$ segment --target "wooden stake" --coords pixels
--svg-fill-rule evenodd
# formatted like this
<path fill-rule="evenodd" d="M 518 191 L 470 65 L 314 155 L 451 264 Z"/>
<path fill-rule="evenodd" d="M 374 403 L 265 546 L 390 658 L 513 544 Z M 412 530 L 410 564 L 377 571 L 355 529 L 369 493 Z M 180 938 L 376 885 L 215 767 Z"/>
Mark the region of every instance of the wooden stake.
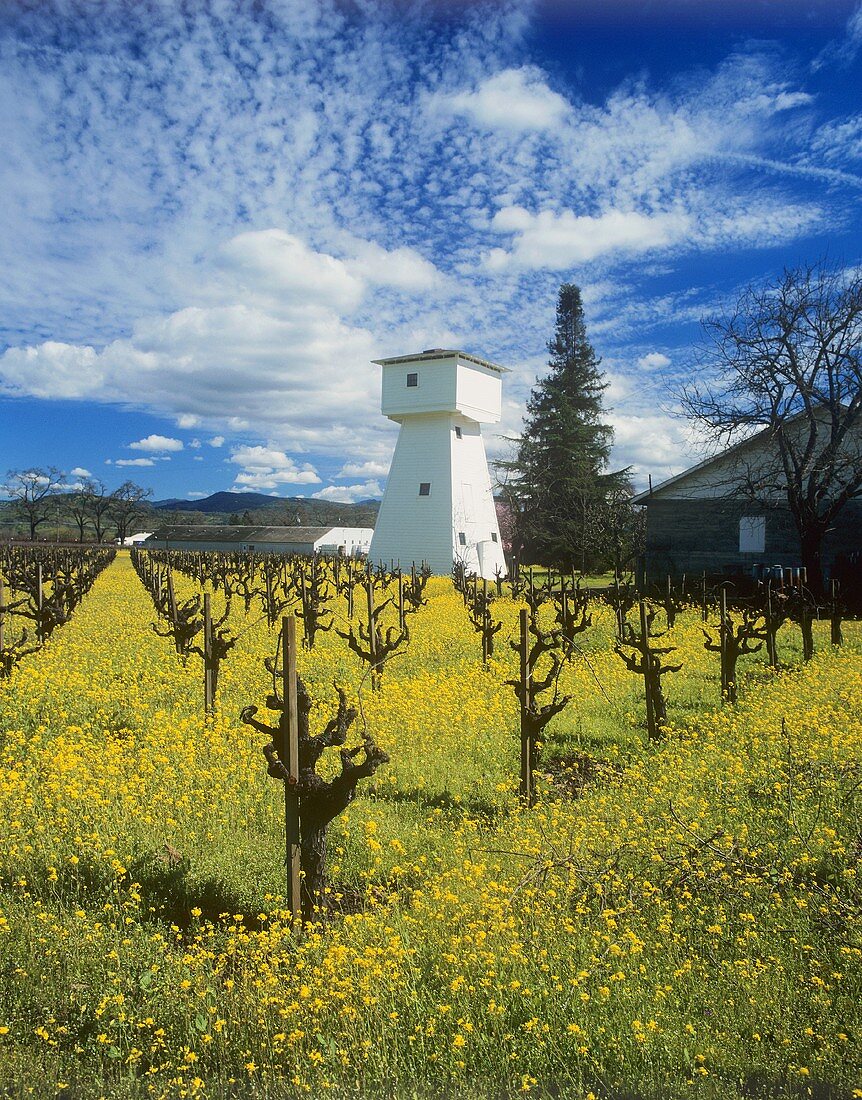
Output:
<path fill-rule="evenodd" d="M 284 785 L 285 793 L 285 849 L 287 896 L 287 907 L 295 921 L 301 918 L 301 858 L 299 800 L 294 790 L 299 781 L 299 764 L 296 647 L 296 625 L 295 616 L 283 616 L 282 621 L 282 692 L 283 708 L 280 726 L 282 743 L 278 748 L 279 756 L 288 771 L 288 777 Z"/>
<path fill-rule="evenodd" d="M 519 673 L 523 691 L 521 702 L 520 725 L 521 749 L 520 780 L 519 794 L 529 807 L 533 806 L 534 794 L 533 766 L 535 749 L 529 726 L 528 716 L 531 703 L 530 694 L 529 644 L 528 615 L 526 608 L 519 611 L 520 638 L 519 643 Z"/>
<path fill-rule="evenodd" d="M 212 666 L 212 655 L 213 651 L 212 628 L 211 599 L 210 593 L 206 592 L 203 598 L 204 621 L 203 636 L 204 666 L 204 686 L 205 710 L 207 714 L 211 714 L 214 708 L 215 684 L 215 671 Z"/>
<path fill-rule="evenodd" d="M 658 735 L 655 710 L 655 701 L 653 697 L 650 675 L 650 663 L 653 657 L 649 647 L 647 618 L 644 600 L 640 598 L 639 605 L 640 628 L 643 645 L 642 649 L 645 686 L 645 696 L 648 736 L 650 741 L 656 740 Z"/>
<path fill-rule="evenodd" d="M 5 641 L 5 615 L 6 611 L 5 598 L 5 581 L 2 572 L 0 572 L 0 659 L 4 651 Z"/>
<path fill-rule="evenodd" d="M 379 682 L 377 666 L 376 646 L 377 640 L 374 619 L 374 578 L 369 568 L 366 586 L 366 598 L 368 621 L 368 641 L 372 689 L 377 690 L 379 686 Z"/>

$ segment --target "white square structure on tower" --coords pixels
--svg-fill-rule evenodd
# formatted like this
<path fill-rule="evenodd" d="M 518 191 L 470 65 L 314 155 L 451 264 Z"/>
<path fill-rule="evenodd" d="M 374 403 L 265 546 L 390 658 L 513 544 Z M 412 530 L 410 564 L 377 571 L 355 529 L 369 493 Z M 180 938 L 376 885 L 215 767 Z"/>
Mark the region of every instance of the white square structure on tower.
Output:
<path fill-rule="evenodd" d="M 382 412 L 401 427 L 370 550 L 371 559 L 408 568 L 426 561 L 435 574 L 449 574 L 457 561 L 469 571 L 489 579 L 507 571 L 481 431 L 482 423 L 498 423 L 501 416 L 501 384 L 505 368 L 457 350 L 431 349 L 420 353 L 374 361 L 382 367 Z"/>

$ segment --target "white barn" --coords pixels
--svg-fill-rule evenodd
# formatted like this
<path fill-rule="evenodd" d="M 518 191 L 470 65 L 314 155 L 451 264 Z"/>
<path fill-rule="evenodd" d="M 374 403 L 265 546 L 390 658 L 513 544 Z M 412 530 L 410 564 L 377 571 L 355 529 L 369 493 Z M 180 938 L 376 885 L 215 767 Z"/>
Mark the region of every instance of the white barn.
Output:
<path fill-rule="evenodd" d="M 240 551 L 256 551 L 260 553 L 308 554 L 316 553 L 352 557 L 360 557 L 368 554 L 373 533 L 371 528 L 308 526 L 167 525 L 152 533 L 141 546 L 145 549 L 174 549 L 231 552 Z"/>
<path fill-rule="evenodd" d="M 481 428 L 482 423 L 497 423 L 501 416 L 502 376 L 508 369 L 456 349 L 430 349 L 420 353 L 374 361 L 382 367 L 382 412 L 401 427 L 369 554 L 372 559 L 405 567 L 426 561 L 435 574 L 449 574 L 456 562 L 489 579 L 506 568 Z"/>

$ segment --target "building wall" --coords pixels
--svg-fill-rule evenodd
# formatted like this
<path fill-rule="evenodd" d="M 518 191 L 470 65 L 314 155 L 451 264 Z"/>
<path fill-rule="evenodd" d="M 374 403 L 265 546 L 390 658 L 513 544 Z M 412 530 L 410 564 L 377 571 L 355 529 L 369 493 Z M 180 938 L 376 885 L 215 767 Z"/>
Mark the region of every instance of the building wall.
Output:
<path fill-rule="evenodd" d="M 648 579 L 656 579 L 667 574 L 698 573 L 705 571 L 709 573 L 750 574 L 756 565 L 794 567 L 801 566 L 799 538 L 791 515 L 786 505 L 757 506 L 740 498 L 695 499 L 650 498 L 647 504 L 646 567 Z M 862 501 L 856 500 L 848 503 L 824 541 L 823 563 L 827 572 L 838 553 L 846 555 L 862 547 Z M 763 553 L 739 553 L 739 521 L 742 516 L 765 516 L 765 544 Z"/>
<path fill-rule="evenodd" d="M 472 363 L 459 363 L 457 369 L 456 410 L 463 415 L 479 423 L 498 423 L 501 417 L 502 386 L 500 372 Z"/>
<path fill-rule="evenodd" d="M 498 568 L 503 575 L 506 571 L 505 561 L 485 450 L 479 424 L 464 417 L 457 416 L 452 418 L 450 435 L 453 503 L 452 516 L 453 560 L 463 561 L 468 571 L 492 579 Z M 455 428 L 460 428 L 462 435 L 459 439 Z M 460 536 L 463 532 L 465 545 L 461 544 Z"/>
<path fill-rule="evenodd" d="M 453 417 L 448 413 L 408 416 L 402 423 L 370 548 L 370 556 L 374 561 L 392 562 L 404 568 L 427 561 L 434 573 L 448 574 L 452 567 L 452 524 L 451 443 Z M 430 494 L 426 497 L 418 496 L 421 482 L 430 482 Z"/>
<path fill-rule="evenodd" d="M 342 552 L 345 556 L 352 557 L 368 554 L 373 534 L 373 529 L 367 529 L 340 527 L 332 527 L 323 538 L 317 540 L 314 545 L 317 552 L 331 554 Z"/>
<path fill-rule="evenodd" d="M 456 407 L 456 358 L 442 360 L 426 360 L 385 365 L 382 369 L 382 390 L 381 409 L 384 414 L 394 419 L 407 415 L 435 412 L 454 412 Z M 418 386 L 407 387 L 407 374 L 418 374 Z"/>

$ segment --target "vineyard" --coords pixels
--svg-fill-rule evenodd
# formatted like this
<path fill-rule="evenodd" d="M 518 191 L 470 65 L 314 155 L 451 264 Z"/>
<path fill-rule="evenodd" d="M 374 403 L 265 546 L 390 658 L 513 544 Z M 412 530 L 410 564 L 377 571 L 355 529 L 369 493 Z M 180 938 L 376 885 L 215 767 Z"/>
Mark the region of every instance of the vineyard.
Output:
<path fill-rule="evenodd" d="M 839 597 L 819 608 L 798 583 L 751 592 L 660 590 L 644 601 L 627 585 L 589 593 L 572 578 L 522 575 L 511 584 L 367 570 L 361 562 L 171 554 L 101 556 L 15 550 L 0 557 L 0 1086 L 8 1097 L 504 1097 L 522 1094 L 601 1100 L 683 1097 L 862 1097 L 862 887 L 862 626 L 843 620 Z M 303 821 L 301 897 L 289 893 L 284 845 L 291 812 Z M 298 728 L 299 765 L 287 759 L 289 723 Z"/>

